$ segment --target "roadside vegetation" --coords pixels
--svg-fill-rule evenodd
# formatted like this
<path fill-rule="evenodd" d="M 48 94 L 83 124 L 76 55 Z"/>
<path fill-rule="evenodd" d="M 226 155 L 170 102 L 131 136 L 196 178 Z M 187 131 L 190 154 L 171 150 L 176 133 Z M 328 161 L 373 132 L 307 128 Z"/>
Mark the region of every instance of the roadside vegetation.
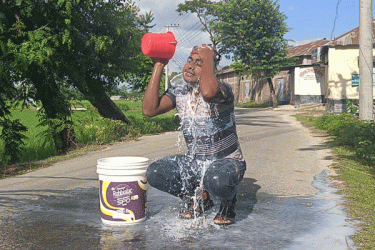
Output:
<path fill-rule="evenodd" d="M 255 101 L 247 101 L 249 102 L 242 103 L 238 103 L 235 105 L 236 107 L 245 108 L 263 108 L 271 106 L 268 104 L 270 103 L 259 103 Z"/>
<path fill-rule="evenodd" d="M 374 121 L 363 121 L 353 114 L 342 114 L 338 115 L 334 114 L 313 115 L 309 114 L 299 114 L 295 116 L 306 126 L 325 132 L 331 140 L 332 148 L 335 158 L 335 163 L 332 167 L 336 170 L 338 175 L 332 178 L 337 178 L 340 191 L 346 196 L 348 213 L 356 220 L 360 221 L 360 228 L 353 238 L 355 242 L 360 249 L 375 249 L 375 157 L 375 125 Z"/>
<path fill-rule="evenodd" d="M 18 119 L 25 127 L 25 131 L 19 134 L 9 133 L 1 133 L 2 128 L 0 128 L 0 133 L 2 136 L 0 139 L 0 178 L 24 172 L 32 169 L 49 165 L 63 158 L 70 157 L 84 153 L 91 149 L 95 150 L 106 144 L 130 139 L 134 139 L 146 134 L 154 134 L 166 131 L 171 131 L 176 130 L 179 126 L 178 118 L 173 111 L 157 117 L 151 118 L 145 117 L 142 113 L 141 109 L 142 105 L 141 101 L 132 101 L 114 101 L 116 104 L 131 122 L 130 124 L 123 123 L 122 121 L 103 118 L 93 106 L 87 101 L 76 101 L 72 102 L 72 128 L 74 132 L 76 144 L 71 147 L 69 151 L 63 153 L 56 151 L 53 138 L 54 131 L 51 131 L 48 126 L 42 126 L 39 115 L 38 107 L 31 108 L 22 110 L 20 106 L 15 107 L 11 109 L 11 114 L 13 119 Z M 11 164 L 14 151 L 19 151 L 17 164 Z M 20 138 L 22 138 L 22 143 L 18 143 Z"/>

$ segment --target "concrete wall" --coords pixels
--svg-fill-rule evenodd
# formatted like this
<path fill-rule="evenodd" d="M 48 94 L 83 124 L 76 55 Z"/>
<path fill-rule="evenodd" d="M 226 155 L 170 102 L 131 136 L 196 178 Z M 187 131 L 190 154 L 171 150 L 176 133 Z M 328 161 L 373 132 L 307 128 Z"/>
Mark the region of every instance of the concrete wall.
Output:
<path fill-rule="evenodd" d="M 322 103 L 324 102 L 325 88 L 325 68 L 318 66 L 301 66 L 294 69 L 294 92 L 295 104 L 303 104 Z"/>
<path fill-rule="evenodd" d="M 241 78 L 239 99 L 239 103 L 243 103 L 251 101 L 255 101 L 259 103 L 269 103 L 271 106 L 272 99 L 270 95 L 270 89 L 266 78 L 262 77 L 256 77 L 243 75 Z M 292 81 L 289 70 L 285 70 L 276 75 L 272 80 L 274 88 L 280 104 L 290 103 L 291 98 L 291 81 Z M 217 78 L 230 84 L 234 92 L 238 91 L 236 88 L 238 81 L 238 76 L 234 76 L 234 72 L 225 72 L 217 75 Z"/>
<path fill-rule="evenodd" d="M 340 46 L 330 47 L 328 53 L 328 72 L 326 96 L 327 102 L 327 110 L 332 112 L 339 113 L 346 111 L 346 99 L 359 99 L 359 86 L 352 86 L 352 74 L 359 74 L 359 51 L 358 46 L 353 45 L 351 46 Z"/>
<path fill-rule="evenodd" d="M 253 78 L 249 76 L 250 77 L 244 77 L 244 78 L 241 83 L 241 89 L 240 102 L 244 103 L 245 102 L 251 101 L 255 101 L 259 103 L 265 103 L 270 101 L 271 100 L 270 95 L 270 91 L 269 86 L 266 79 L 259 79 Z"/>
<path fill-rule="evenodd" d="M 240 89 L 238 90 L 236 88 L 238 81 L 239 76 L 235 76 L 234 72 L 226 72 L 217 75 L 217 78 L 221 80 L 230 84 L 232 88 L 235 93 L 239 91 L 239 103 L 244 103 L 252 100 L 261 103 L 269 102 L 271 100 L 270 95 L 269 87 L 266 79 L 262 79 L 254 78 L 251 76 L 247 76 L 245 75 L 241 77 Z"/>
<path fill-rule="evenodd" d="M 287 104 L 291 102 L 293 93 L 292 85 L 293 83 L 292 74 L 291 76 L 292 72 L 291 70 L 284 70 L 280 72 L 272 79 L 275 90 L 279 104 Z"/>

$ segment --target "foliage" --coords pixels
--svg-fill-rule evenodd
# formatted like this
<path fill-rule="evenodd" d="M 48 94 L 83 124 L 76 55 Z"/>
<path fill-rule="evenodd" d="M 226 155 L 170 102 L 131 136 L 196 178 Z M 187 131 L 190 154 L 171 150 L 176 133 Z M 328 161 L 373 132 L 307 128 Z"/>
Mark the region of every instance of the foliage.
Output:
<path fill-rule="evenodd" d="M 284 67 L 293 64 L 295 60 L 290 58 L 286 58 L 288 44 L 284 36 L 289 30 L 285 22 L 286 18 L 285 14 L 280 11 L 279 2 L 274 0 L 226 0 L 215 2 L 208 0 L 191 0 L 179 5 L 177 11 L 181 13 L 186 12 L 196 13 L 201 22 L 204 26 L 204 30 L 208 32 L 215 47 L 219 52 L 225 54 L 228 58 L 231 57 L 235 62 L 231 66 L 234 70 L 236 75 L 250 74 L 255 78 L 266 78 L 269 85 L 272 99 L 274 106 L 277 106 L 277 99 L 273 85 L 272 78 Z M 239 91 L 236 91 L 235 101 L 237 104 Z M 239 89 L 240 80 L 235 87 Z"/>
<path fill-rule="evenodd" d="M 262 108 L 267 107 L 267 103 L 259 103 L 255 101 L 249 101 L 245 103 L 238 103 L 237 102 L 236 107 L 247 108 Z"/>
<path fill-rule="evenodd" d="M 266 77 L 273 77 L 286 62 L 287 46 L 287 42 L 284 36 L 288 30 L 285 20 L 286 20 L 285 14 L 280 11 L 280 7 L 278 2 L 273 0 L 224 0 L 216 5 L 215 10 L 215 15 L 217 15 L 219 21 L 211 24 L 219 35 L 219 40 L 226 53 L 232 53 L 235 60 L 243 64 L 245 70 L 252 72 L 260 72 L 265 73 Z"/>
<path fill-rule="evenodd" d="M 375 249 L 375 214 L 374 210 L 375 204 L 375 193 L 372 191 L 375 190 L 375 184 L 374 180 L 375 176 L 374 168 L 359 160 L 357 158 L 355 154 L 346 148 L 342 147 L 337 147 L 332 150 L 338 155 L 337 159 L 338 163 L 336 167 L 341 183 L 344 182 L 343 191 L 346 195 L 345 197 L 347 202 L 349 215 L 357 221 L 358 229 L 353 237 L 354 241 L 359 248 L 357 249 Z"/>
<path fill-rule="evenodd" d="M 43 117 L 38 125 L 38 126 L 42 126 L 46 128 L 39 136 L 44 140 L 43 146 L 44 146 L 51 141 L 53 141 L 56 149 L 58 153 L 64 153 L 70 149 L 70 148 L 74 147 L 76 143 L 75 136 L 73 128 L 73 124 L 71 120 L 57 119 L 51 119 L 47 117 Z M 37 116 L 41 117 L 45 116 L 45 115 L 42 108 Z"/>
<path fill-rule="evenodd" d="M 371 122 L 364 122 L 360 120 L 355 116 L 346 114 L 337 115 L 329 114 L 319 117 L 303 114 L 295 117 L 304 122 L 309 124 L 312 122 L 319 128 L 326 131 L 332 135 L 337 135 L 332 137 L 334 144 L 332 150 L 335 156 L 335 162 L 332 167 L 338 175 L 332 176 L 332 178 L 339 179 L 340 192 L 344 193 L 348 212 L 351 217 L 357 221 L 358 229 L 352 239 L 360 249 L 375 249 L 375 214 L 374 210 L 375 204 L 375 194 L 373 191 L 375 188 L 375 170 L 373 166 L 374 161 L 364 158 L 362 153 L 358 153 L 358 148 L 351 146 L 355 138 L 349 140 L 340 138 L 346 130 L 352 135 L 345 137 L 356 137 L 357 133 L 363 136 L 367 135 L 371 142 L 374 140 L 374 128 Z M 374 152 L 372 148 L 362 147 L 367 151 L 366 155 L 370 155 L 370 151 Z M 343 131 L 339 128 L 345 128 Z M 352 129 L 348 128 L 353 125 Z M 360 132 L 357 130 L 364 130 Z"/>
<path fill-rule="evenodd" d="M 78 137 L 80 137 L 81 143 L 87 144 L 92 143 L 96 143 L 103 144 L 112 142 L 116 141 L 125 136 L 130 132 L 126 129 L 127 125 L 120 121 L 104 118 L 100 116 L 94 119 L 92 123 L 80 122 L 75 125 L 75 130 Z"/>
<path fill-rule="evenodd" d="M 43 125 L 51 125 L 50 120 L 60 123 L 71 120 L 68 100 L 72 97 L 81 98 L 83 96 L 67 94 L 77 89 L 96 106 L 108 106 L 99 110 L 104 117 L 108 108 L 112 108 L 108 113 L 113 114 L 120 110 L 109 104 L 110 100 L 105 93 L 119 83 L 120 79 L 126 75 L 140 70 L 135 66 L 142 55 L 140 49 L 140 42 L 143 34 L 150 28 L 149 24 L 152 20 L 152 13 L 139 14 L 140 9 L 131 1 L 111 0 L 107 1 L 95 0 L 78 1 L 74 0 L 46 1 L 16 0 L 4 0 L 0 4 L 0 86 L 3 91 L 0 95 L 0 118 L 9 113 L 10 106 L 5 104 L 16 99 L 41 101 L 47 121 Z M 59 136 L 54 137 L 64 139 L 67 135 L 67 123 Z M 118 118 L 126 122 L 126 117 L 121 114 L 117 114 Z M 51 126 L 52 131 L 57 127 Z M 57 140 L 55 146 L 60 144 Z"/>
<path fill-rule="evenodd" d="M 375 125 L 374 121 L 363 121 L 358 119 L 358 117 L 346 113 L 338 115 L 332 114 L 328 114 L 324 115 L 316 120 L 315 123 L 318 128 L 326 131 L 335 138 L 334 140 L 337 145 L 341 146 L 345 146 L 351 148 L 356 154 L 358 156 L 368 161 L 369 163 L 374 164 L 375 162 Z"/>
<path fill-rule="evenodd" d="M 188 1 L 185 1 L 185 2 L 178 5 L 177 12 L 182 13 L 187 13 L 189 12 L 197 14 L 197 16 L 204 28 L 202 30 L 207 31 L 213 44 L 212 43 L 214 50 L 215 48 L 216 51 L 219 40 L 218 42 L 218 34 L 216 34 L 216 31 L 211 25 L 212 22 L 215 22 L 216 19 L 214 15 L 214 9 L 215 3 L 209 0 L 192 0 Z"/>
<path fill-rule="evenodd" d="M 114 120 L 101 117 L 95 108 L 86 100 L 82 101 L 72 101 L 72 107 L 86 108 L 88 110 L 76 110 L 72 111 L 72 122 L 70 127 L 75 130 L 76 144 L 77 148 L 81 148 L 90 145 L 100 145 L 116 141 L 136 138 L 144 134 L 150 134 L 176 130 L 179 126 L 179 120 L 172 112 L 151 118 L 145 117 L 142 113 L 142 102 L 138 101 L 115 101 L 116 105 L 128 116 L 131 122 L 130 125 Z M 24 144 L 20 149 L 20 157 L 19 162 L 28 162 L 42 160 L 58 154 L 54 148 L 53 131 L 47 126 L 38 126 L 39 122 L 38 111 L 29 109 L 20 110 L 20 106 L 11 110 L 12 116 L 17 119 L 22 123 L 27 125 L 27 130 L 20 133 L 25 136 L 23 140 Z M 0 138 L 0 155 L 3 155 L 6 149 L 4 146 L 4 140 Z M 56 120 L 51 120 L 52 126 L 61 125 L 57 130 L 65 127 Z M 0 166 L 8 164 L 2 156 L 0 159 Z"/>
<path fill-rule="evenodd" d="M 359 105 L 354 101 L 356 100 L 348 99 L 347 99 L 346 103 L 347 111 L 348 113 L 353 115 L 357 115 L 359 110 L 358 111 Z"/>
<path fill-rule="evenodd" d="M 167 131 L 176 130 L 179 126 L 179 122 L 178 118 L 172 114 L 167 114 L 152 118 L 146 117 L 142 114 L 140 101 L 133 103 L 129 101 L 124 102 L 122 101 L 116 104 L 121 108 L 123 112 L 126 112 L 128 117 L 131 122 L 130 124 L 125 124 L 121 122 L 101 117 L 98 113 L 95 108 L 90 108 L 82 114 L 80 114 L 78 119 L 75 120 L 74 124 L 75 124 L 74 128 L 76 132 L 78 141 L 83 144 L 95 143 L 102 144 L 122 140 L 125 138 L 136 138 L 144 134 L 153 134 Z"/>
<path fill-rule="evenodd" d="M 154 64 L 150 58 L 142 55 L 137 55 L 136 63 L 136 67 L 135 68 L 133 64 L 133 68 L 131 72 L 129 70 L 129 73 L 125 74 L 124 79 L 129 85 L 132 89 L 132 90 L 139 91 L 141 92 L 145 90 L 150 79 Z"/>
<path fill-rule="evenodd" d="M 22 125 L 18 119 L 14 120 L 6 119 L 2 119 L 4 120 L 0 120 L 0 124 L 2 127 L 2 131 L 0 135 L 0 140 L 3 140 L 4 144 L 4 151 L 1 157 L 3 162 L 7 164 L 14 163 L 18 162 L 20 157 L 21 152 L 24 145 L 23 139 L 27 138 L 22 133 L 28 130 L 26 127 Z"/>
<path fill-rule="evenodd" d="M 277 106 L 277 99 L 273 85 L 272 79 L 283 67 L 291 64 L 295 60 L 286 58 L 288 44 L 284 36 L 289 30 L 285 22 L 286 18 L 285 14 L 280 11 L 280 6 L 277 0 L 224 0 L 215 4 L 214 9 L 215 20 L 209 23 L 218 36 L 219 48 L 225 54 L 232 57 L 235 62 L 232 67 L 237 75 L 250 74 L 258 78 L 266 78 L 269 85 L 272 99 L 274 106 Z"/>

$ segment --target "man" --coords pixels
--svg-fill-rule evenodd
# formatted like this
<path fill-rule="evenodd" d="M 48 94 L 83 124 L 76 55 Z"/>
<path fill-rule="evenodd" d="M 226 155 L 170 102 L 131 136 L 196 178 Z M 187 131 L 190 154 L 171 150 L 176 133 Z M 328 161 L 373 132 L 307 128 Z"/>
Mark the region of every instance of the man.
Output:
<path fill-rule="evenodd" d="M 159 86 L 164 67 L 168 63 L 168 59 L 158 58 L 153 58 L 154 68 L 143 99 L 143 113 L 147 116 L 155 116 L 169 111 L 176 107 L 180 120 L 182 129 L 188 149 L 187 155 L 174 155 L 165 157 L 150 164 L 146 176 L 150 185 L 156 188 L 181 198 L 185 205 L 181 213 L 182 218 L 193 218 L 214 206 L 209 194 L 218 196 L 221 201 L 220 209 L 213 222 L 220 225 L 227 225 L 235 222 L 236 187 L 243 177 L 246 166 L 238 141 L 234 118 L 234 96 L 230 85 L 218 81 L 215 76 L 215 71 L 219 58 L 213 49 L 204 44 L 199 47 L 194 47 L 183 69 L 184 84 L 171 88 L 159 99 Z"/>

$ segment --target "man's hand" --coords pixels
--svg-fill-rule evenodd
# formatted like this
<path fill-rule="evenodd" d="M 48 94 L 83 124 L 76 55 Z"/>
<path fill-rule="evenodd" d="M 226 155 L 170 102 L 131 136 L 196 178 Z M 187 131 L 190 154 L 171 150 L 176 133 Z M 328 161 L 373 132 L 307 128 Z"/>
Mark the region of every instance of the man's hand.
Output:
<path fill-rule="evenodd" d="M 158 58 L 154 57 L 152 58 L 151 58 L 154 64 L 154 65 L 159 64 L 163 65 L 164 66 L 168 64 L 169 60 L 166 58 Z"/>
<path fill-rule="evenodd" d="M 201 59 L 203 63 L 203 64 L 214 63 L 215 53 L 212 48 L 207 46 L 206 44 L 202 44 L 202 47 L 196 46 L 191 53 L 192 54 L 198 54 Z"/>
<path fill-rule="evenodd" d="M 164 67 L 168 64 L 169 60 L 165 58 L 151 58 L 154 64 L 153 71 L 151 77 L 147 86 L 143 100 L 143 114 L 150 117 L 170 111 L 173 107 L 172 101 L 168 96 L 164 96 L 159 100 L 159 93 L 160 83 L 162 76 Z"/>

